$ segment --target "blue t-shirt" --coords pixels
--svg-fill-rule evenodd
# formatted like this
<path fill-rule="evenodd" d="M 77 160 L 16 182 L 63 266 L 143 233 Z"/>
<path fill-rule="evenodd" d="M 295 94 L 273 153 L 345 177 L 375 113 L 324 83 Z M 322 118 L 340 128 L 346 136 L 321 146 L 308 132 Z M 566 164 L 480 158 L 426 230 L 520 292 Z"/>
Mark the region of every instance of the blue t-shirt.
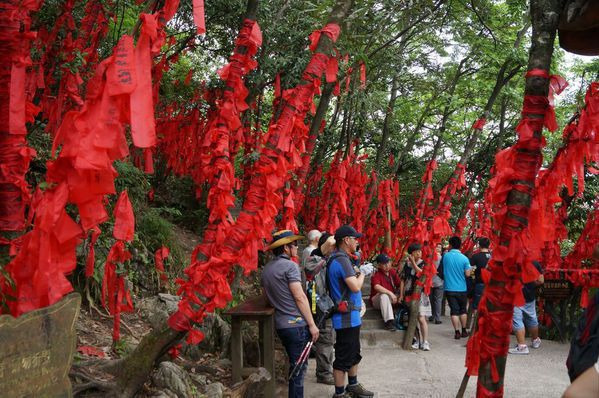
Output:
<path fill-rule="evenodd" d="M 336 251 L 331 255 L 327 272 L 329 280 L 329 286 L 331 299 L 336 303 L 340 301 L 346 289 L 349 294 L 347 300 L 353 304 L 354 309 L 347 313 L 335 313 L 332 317 L 333 329 L 343 329 L 361 325 L 360 311 L 360 307 L 362 303 L 361 291 L 353 293 L 345 283 L 345 278 L 356 275 L 348 255 L 340 251 Z"/>
<path fill-rule="evenodd" d="M 444 288 L 446 292 L 466 292 L 467 290 L 465 271 L 471 268 L 468 258 L 465 256 L 457 249 L 452 249 L 444 255 L 442 259 L 444 280 Z"/>

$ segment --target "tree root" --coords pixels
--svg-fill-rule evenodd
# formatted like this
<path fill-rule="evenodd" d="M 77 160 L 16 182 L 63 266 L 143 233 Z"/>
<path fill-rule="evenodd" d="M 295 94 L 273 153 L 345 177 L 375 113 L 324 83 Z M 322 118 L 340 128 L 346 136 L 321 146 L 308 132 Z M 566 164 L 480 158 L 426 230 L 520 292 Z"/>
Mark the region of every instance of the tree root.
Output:
<path fill-rule="evenodd" d="M 86 382 L 78 384 L 74 384 L 73 389 L 73 394 L 76 395 L 80 393 L 91 389 L 95 389 L 100 390 L 104 392 L 111 392 L 115 391 L 116 387 L 116 383 L 96 379 L 89 375 L 88 375 L 81 371 L 73 370 L 73 369 L 69 372 L 69 376 L 74 379 L 77 378 L 84 380 Z"/>

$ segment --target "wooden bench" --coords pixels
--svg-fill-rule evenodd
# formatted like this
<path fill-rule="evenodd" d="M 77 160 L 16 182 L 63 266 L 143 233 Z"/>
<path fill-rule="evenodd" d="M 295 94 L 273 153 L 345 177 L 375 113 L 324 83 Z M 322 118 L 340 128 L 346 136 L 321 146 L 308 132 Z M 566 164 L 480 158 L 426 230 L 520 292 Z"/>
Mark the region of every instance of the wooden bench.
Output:
<path fill-rule="evenodd" d="M 232 329 L 231 340 L 232 379 L 233 383 L 241 382 L 243 378 L 248 376 L 258 370 L 256 368 L 244 367 L 243 358 L 243 340 L 241 330 L 243 321 L 258 321 L 259 325 L 259 340 L 260 354 L 259 365 L 263 367 L 271 373 L 271 379 L 266 386 L 265 393 L 265 397 L 275 397 L 276 381 L 274 359 L 274 308 L 268 306 L 263 297 L 260 296 L 251 298 L 223 313 L 230 316 Z"/>

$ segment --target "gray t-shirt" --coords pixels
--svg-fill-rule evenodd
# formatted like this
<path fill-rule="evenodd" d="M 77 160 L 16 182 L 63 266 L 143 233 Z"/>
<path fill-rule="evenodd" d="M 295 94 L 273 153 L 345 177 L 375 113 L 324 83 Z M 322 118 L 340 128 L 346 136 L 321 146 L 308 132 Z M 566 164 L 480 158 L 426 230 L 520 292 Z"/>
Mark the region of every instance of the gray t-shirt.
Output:
<path fill-rule="evenodd" d="M 300 272 L 297 264 L 291 261 L 289 257 L 283 254 L 266 264 L 263 270 L 261 283 L 266 293 L 268 300 L 275 309 L 275 329 L 281 329 L 297 327 L 302 327 L 307 325 L 300 312 L 289 288 L 291 282 L 301 282 Z"/>

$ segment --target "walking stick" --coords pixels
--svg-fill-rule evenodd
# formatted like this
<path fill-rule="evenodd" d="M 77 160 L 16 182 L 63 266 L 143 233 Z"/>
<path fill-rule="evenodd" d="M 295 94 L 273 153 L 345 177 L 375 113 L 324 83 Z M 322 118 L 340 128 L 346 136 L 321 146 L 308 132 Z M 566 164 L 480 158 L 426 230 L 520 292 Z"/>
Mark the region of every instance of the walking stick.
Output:
<path fill-rule="evenodd" d="M 306 345 L 303 350 L 296 362 L 292 370 L 289 374 L 288 380 L 300 373 L 299 372 L 304 363 L 308 360 L 310 351 L 314 343 L 311 339 Z M 321 318 L 316 326 L 319 330 L 324 322 L 328 318 L 329 312 L 326 312 Z"/>
<path fill-rule="evenodd" d="M 290 379 L 298 375 L 303 365 L 307 360 L 309 356 L 310 350 L 314 342 L 310 341 L 309 341 L 304 348 L 300 356 L 297 360 L 292 370 L 289 375 L 289 379 Z"/>

